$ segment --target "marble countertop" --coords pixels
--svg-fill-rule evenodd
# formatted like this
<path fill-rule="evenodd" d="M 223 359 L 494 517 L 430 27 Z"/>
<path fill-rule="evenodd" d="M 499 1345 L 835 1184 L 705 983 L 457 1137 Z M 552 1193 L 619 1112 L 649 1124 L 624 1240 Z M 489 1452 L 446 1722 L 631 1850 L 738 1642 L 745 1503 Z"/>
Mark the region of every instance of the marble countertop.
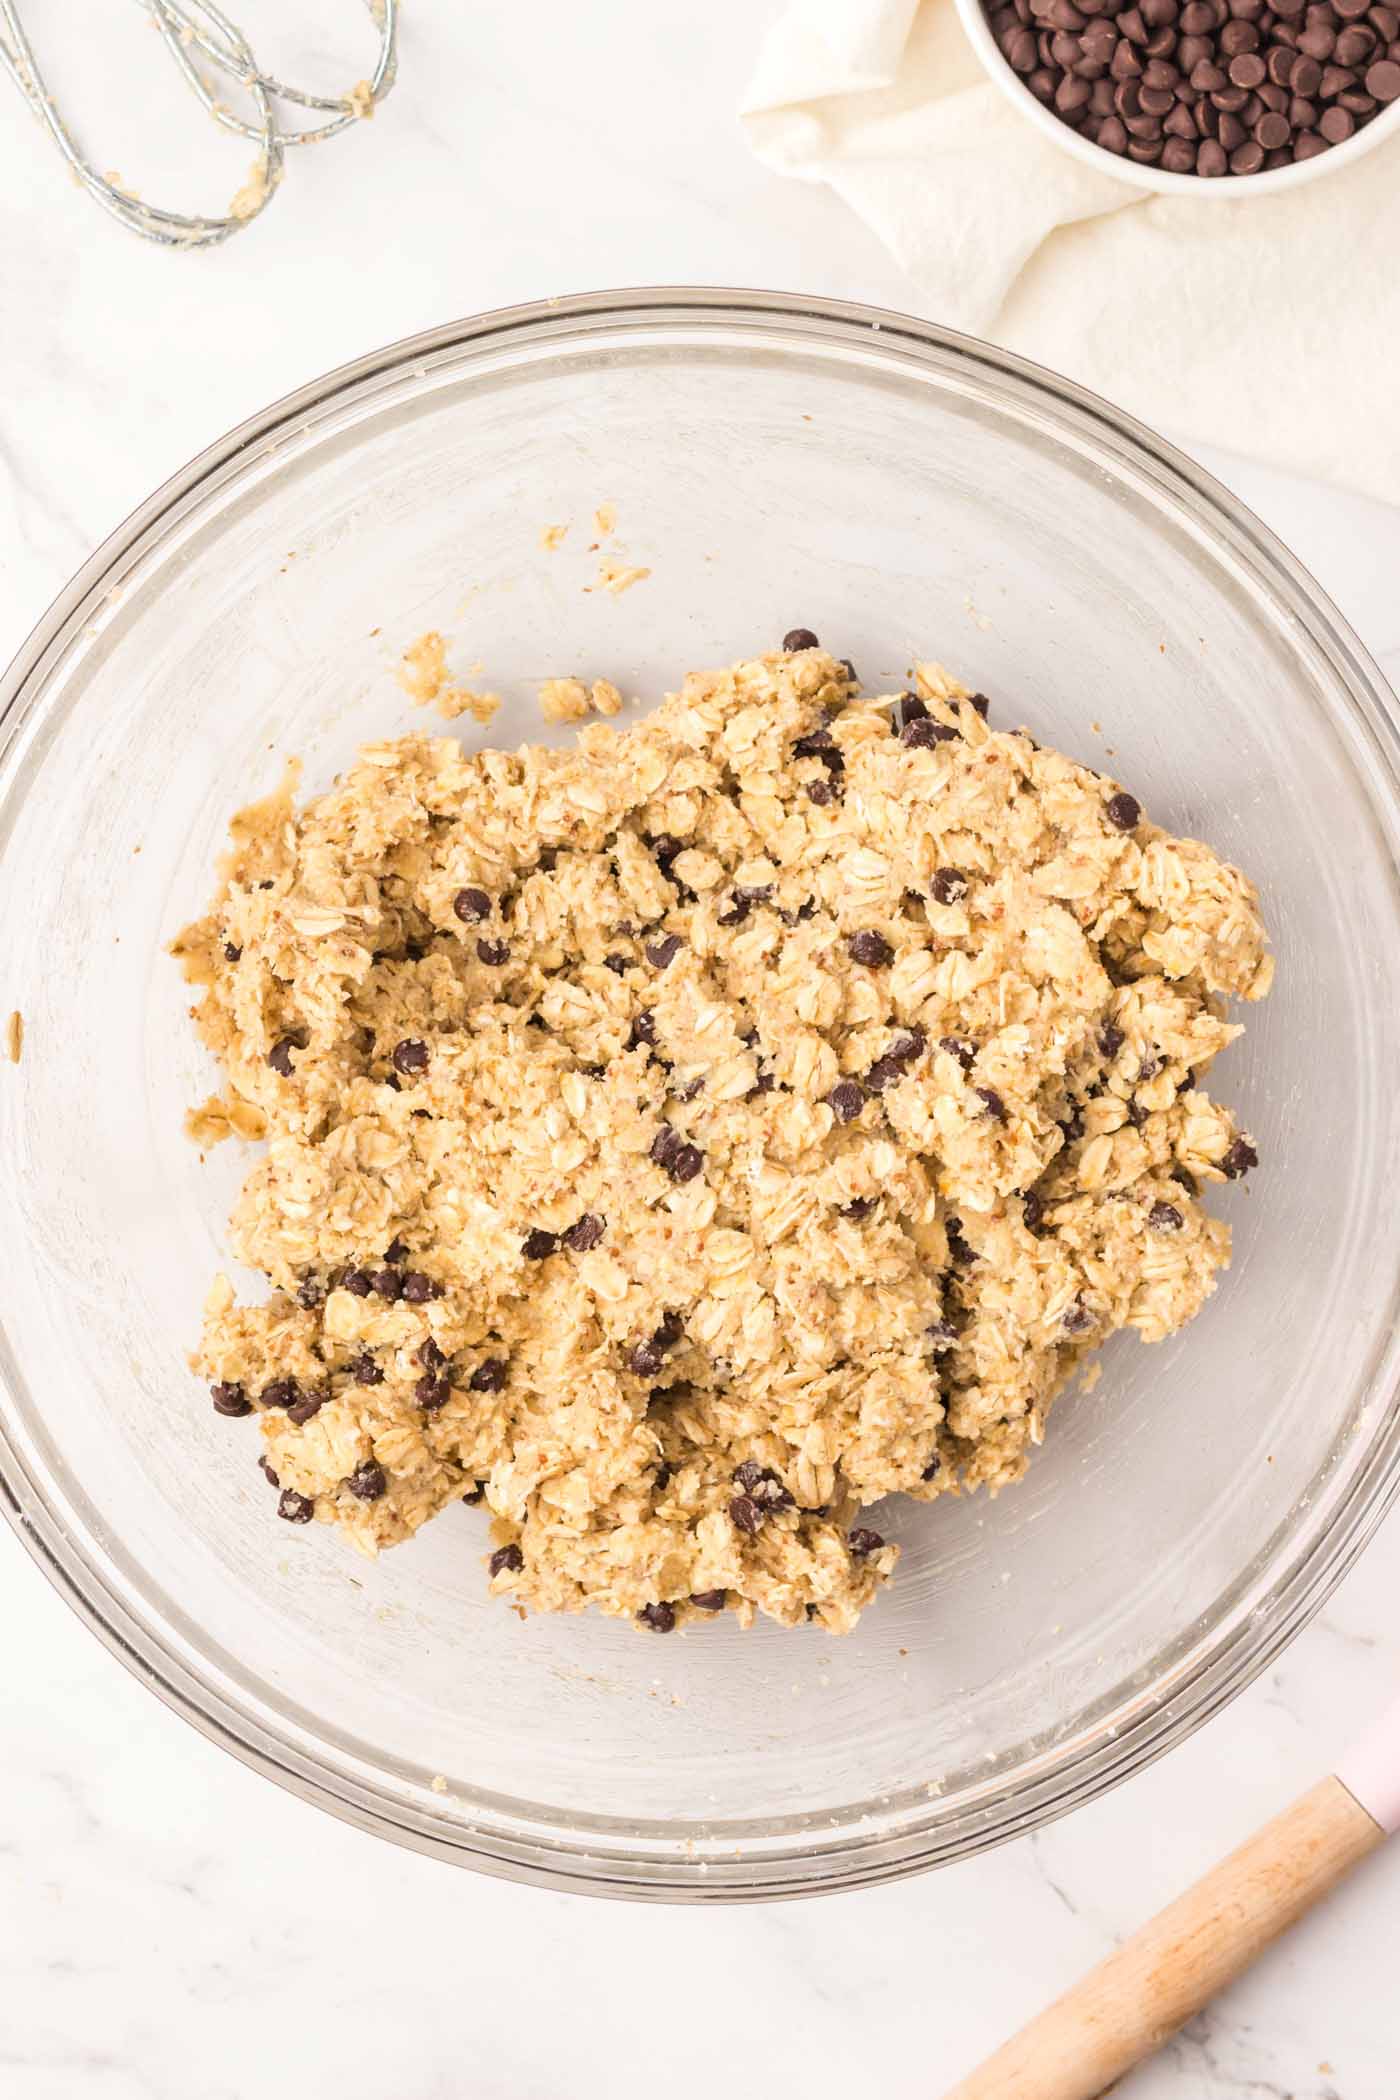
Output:
<path fill-rule="evenodd" d="M 1158 1906 L 1321 1772 L 1400 1678 L 1400 1524 L 1392 1520 L 1322 1613 L 1263 1679 L 1184 1747 L 1107 1798 L 1030 1839 L 936 1876 L 816 1903 L 702 1912 L 607 1905 L 471 1878 L 342 1828 L 256 1778 L 164 1710 L 78 1624 L 7 1533 L 0 1537 L 0 1609 L 8 1647 L 0 1722 L 0 2088 L 10 2100 L 245 2100 L 245 2096 L 505 2100 L 633 2100 L 658 2086 L 689 2100 L 782 2070 L 785 2090 L 934 2095 Z M 462 312 L 568 290 L 654 281 L 738 282 L 910 305 L 911 289 L 865 229 L 830 195 L 772 179 L 747 158 L 732 115 L 771 1 L 465 8 L 419 0 L 406 12 L 401 83 L 374 121 L 297 164 L 265 220 L 222 251 L 171 257 L 124 236 L 66 181 L 13 96 L 0 95 L 0 653 L 8 654 L 84 555 L 152 486 L 220 431 L 289 387 L 372 346 Z M 1400 2036 L 1391 1947 L 1400 1859 L 1382 1855 L 1121 2090 L 1124 2100 L 1395 2100 Z M 248 154 L 204 138 L 134 9 L 84 10 L 85 48 L 66 52 L 60 11 L 31 8 L 57 88 L 68 87 L 97 155 L 152 197 L 217 205 L 242 178 Z M 1225 457 L 1207 461 L 1295 547 L 1400 684 L 1400 512 Z M 365 72 L 369 32 L 354 10 L 233 0 L 291 75 L 314 73 L 320 45 L 295 49 L 288 18 L 312 24 L 341 57 L 319 75 L 333 89 Z"/>

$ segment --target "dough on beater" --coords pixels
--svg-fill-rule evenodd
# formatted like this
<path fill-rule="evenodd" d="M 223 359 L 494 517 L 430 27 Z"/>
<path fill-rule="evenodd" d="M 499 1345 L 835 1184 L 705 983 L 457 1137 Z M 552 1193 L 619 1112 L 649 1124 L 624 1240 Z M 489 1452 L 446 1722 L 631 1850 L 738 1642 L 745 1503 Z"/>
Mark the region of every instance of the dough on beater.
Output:
<path fill-rule="evenodd" d="M 465 752 L 452 739 L 414 736 L 367 746 L 346 776 L 298 811 L 294 781 L 239 816 L 217 900 L 175 946 L 203 994 L 195 1018 L 224 1073 L 210 1132 L 267 1130 L 232 1219 L 233 1250 L 272 1285 L 265 1303 L 241 1304 L 222 1277 L 210 1292 L 197 1364 L 222 1414 L 256 1413 L 282 1517 L 333 1524 L 372 1553 L 454 1503 L 485 1500 L 493 1520 L 492 1587 L 539 1611 L 596 1607 L 660 1630 L 722 1610 L 848 1629 L 898 1557 L 860 1512 L 896 1491 L 919 1499 L 1017 1479 L 1070 1375 L 1117 1328 L 1158 1341 L 1196 1313 L 1228 1258 L 1228 1229 L 1202 1208 L 1198 1187 L 1255 1165 L 1253 1146 L 1202 1087 L 1206 1067 L 1235 1034 L 1224 1000 L 1262 997 L 1272 974 L 1251 884 L 1199 842 L 1168 837 L 1112 781 L 983 718 L 987 704 L 932 664 L 919 667 L 916 696 L 858 699 L 850 669 L 814 646 L 696 675 L 634 728 L 588 724 L 573 749 Z"/>

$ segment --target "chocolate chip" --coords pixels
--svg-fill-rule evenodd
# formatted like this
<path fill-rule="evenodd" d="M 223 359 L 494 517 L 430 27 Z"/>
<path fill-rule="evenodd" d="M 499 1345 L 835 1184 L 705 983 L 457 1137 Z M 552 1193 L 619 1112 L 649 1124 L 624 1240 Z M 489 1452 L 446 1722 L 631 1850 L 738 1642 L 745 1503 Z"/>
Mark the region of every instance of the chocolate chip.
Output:
<path fill-rule="evenodd" d="M 428 1046 L 422 1040 L 409 1038 L 401 1041 L 393 1049 L 391 1061 L 395 1069 L 405 1076 L 426 1070 L 429 1062 Z"/>
<path fill-rule="evenodd" d="M 754 1460 L 745 1460 L 735 1468 L 733 1477 L 736 1484 L 764 1513 L 793 1507 L 793 1497 L 776 1472 Z"/>
<path fill-rule="evenodd" d="M 542 1228 L 535 1228 L 528 1233 L 522 1244 L 522 1253 L 527 1260 L 538 1261 L 544 1260 L 556 1251 L 559 1237 L 555 1232 Z"/>
<path fill-rule="evenodd" d="M 968 703 L 984 721 L 988 718 L 990 705 L 989 697 L 985 694 L 980 692 L 974 692 L 968 698 Z"/>
<path fill-rule="evenodd" d="M 1038 1232 L 1043 1222 L 1044 1212 L 1042 1200 L 1034 1191 L 1026 1195 L 1023 1204 L 1023 1219 L 1027 1229 L 1034 1233 Z"/>
<path fill-rule="evenodd" d="M 731 1520 L 737 1529 L 750 1536 L 757 1535 L 763 1520 L 763 1512 L 753 1499 L 745 1495 L 741 1495 L 729 1501 L 728 1512 Z"/>
<path fill-rule="evenodd" d="M 652 1339 L 658 1347 L 664 1350 L 670 1350 L 684 1335 L 684 1323 L 681 1315 L 672 1309 L 666 1311 Z"/>
<path fill-rule="evenodd" d="M 920 1477 L 922 1481 L 927 1482 L 935 1478 L 941 1469 L 941 1458 L 936 1452 L 930 1461 L 923 1470 Z"/>
<path fill-rule="evenodd" d="M 305 1047 L 304 1043 L 296 1036 L 288 1034 L 280 1037 L 275 1041 L 267 1056 L 268 1065 L 281 1076 L 290 1077 L 293 1073 L 291 1051 Z"/>
<path fill-rule="evenodd" d="M 507 1360 L 501 1358 L 486 1358 L 476 1367 L 468 1380 L 468 1388 L 475 1392 L 500 1392 L 506 1387 L 508 1374 Z"/>
<path fill-rule="evenodd" d="M 1105 1058 L 1111 1061 L 1116 1057 L 1125 1040 L 1124 1032 L 1113 1024 L 1104 1024 L 1100 1029 L 1098 1039 L 1100 1049 Z"/>
<path fill-rule="evenodd" d="M 1232 1142 L 1220 1163 L 1223 1172 L 1228 1179 L 1240 1178 L 1259 1164 L 1259 1156 L 1253 1144 L 1244 1136 L 1237 1136 Z"/>
<path fill-rule="evenodd" d="M 675 1629 L 676 1615 L 673 1604 L 662 1601 L 645 1605 L 636 1614 L 639 1623 L 658 1633 L 668 1633 Z"/>
<path fill-rule="evenodd" d="M 1158 1232 L 1175 1232 L 1183 1229 L 1184 1221 L 1181 1211 L 1168 1202 L 1158 1201 L 1153 1204 L 1148 1215 L 1148 1224 L 1151 1229 Z"/>
<path fill-rule="evenodd" d="M 479 961 L 484 965 L 490 967 L 499 967 L 508 963 L 510 952 L 508 944 L 503 940 L 491 940 L 479 939 L 476 944 L 476 951 Z"/>
<path fill-rule="evenodd" d="M 929 717 L 919 719 L 907 724 L 900 733 L 900 741 L 909 749 L 928 749 L 944 742 L 955 740 L 957 736 L 956 730 Z"/>
<path fill-rule="evenodd" d="M 243 951 L 241 947 L 229 942 L 225 942 L 223 948 L 224 957 L 230 964 L 240 961 Z"/>
<path fill-rule="evenodd" d="M 370 1274 L 361 1269 L 349 1269 L 342 1278 L 341 1287 L 357 1298 L 367 1297 L 373 1291 L 373 1282 Z"/>
<path fill-rule="evenodd" d="M 873 1530 L 866 1527 L 857 1527 L 849 1533 L 847 1543 L 851 1554 L 857 1558 L 866 1558 L 883 1548 L 885 1542 L 882 1536 Z"/>
<path fill-rule="evenodd" d="M 390 1303 L 397 1302 L 401 1294 L 403 1281 L 402 1272 L 392 1267 L 386 1266 L 372 1273 L 371 1281 L 375 1293 Z"/>
<path fill-rule="evenodd" d="M 862 1196 L 838 1207 L 841 1216 L 857 1220 L 865 1219 L 874 1209 L 878 1199 L 873 1196 Z"/>
<path fill-rule="evenodd" d="M 351 1374 L 357 1384 L 366 1386 L 377 1385 L 384 1381 L 385 1372 L 368 1353 L 363 1353 L 353 1361 L 350 1367 Z"/>
<path fill-rule="evenodd" d="M 954 905 L 965 897 L 970 886 L 970 878 L 961 870 L 951 867 L 941 867 L 935 871 L 930 886 L 931 894 L 935 902 L 944 906 Z"/>
<path fill-rule="evenodd" d="M 291 1523 L 302 1524 L 309 1522 L 314 1514 L 314 1500 L 291 1489 L 281 1491 L 276 1511 L 280 1518 Z"/>
<path fill-rule="evenodd" d="M 604 966 L 614 974 L 620 976 L 631 966 L 629 958 L 619 954 L 613 954 L 604 958 Z"/>
<path fill-rule="evenodd" d="M 490 1577 L 494 1578 L 503 1572 L 520 1572 L 524 1566 L 524 1559 L 521 1547 L 516 1543 L 512 1542 L 497 1549 L 492 1553 L 488 1564 Z"/>
<path fill-rule="evenodd" d="M 646 945 L 644 951 L 647 961 L 658 970 L 665 970 L 680 950 L 683 944 L 681 937 L 674 934 L 667 934 L 658 941 Z"/>
<path fill-rule="evenodd" d="M 382 1498 L 387 1491 L 388 1481 L 382 1466 L 371 1460 L 363 1463 L 345 1480 L 344 1485 L 357 1499 L 368 1502 Z"/>
<path fill-rule="evenodd" d="M 1091 1331 L 1095 1323 L 1093 1313 L 1083 1304 L 1082 1300 L 1075 1299 L 1063 1314 L 1062 1326 L 1065 1332 L 1072 1336 L 1081 1336 Z"/>
<path fill-rule="evenodd" d="M 977 1047 L 970 1041 L 952 1036 L 946 1036 L 940 1039 L 939 1047 L 957 1061 L 965 1072 L 971 1069 L 977 1054 Z"/>
<path fill-rule="evenodd" d="M 984 1117 L 1000 1122 L 1006 1122 L 1006 1108 L 1001 1096 L 995 1090 L 987 1088 L 975 1088 L 974 1092 L 984 1105 Z"/>
<path fill-rule="evenodd" d="M 596 1246 L 604 1236 L 606 1221 L 599 1214 L 583 1214 L 562 1236 L 564 1245 L 574 1252 L 585 1252 Z"/>
<path fill-rule="evenodd" d="M 329 1397 L 328 1391 L 322 1389 L 303 1393 L 286 1408 L 288 1421 L 297 1426 L 303 1426 L 319 1412 Z"/>
<path fill-rule="evenodd" d="M 1110 798 L 1105 806 L 1105 812 L 1111 824 L 1120 831 L 1126 832 L 1135 828 L 1141 819 L 1141 806 L 1133 796 L 1125 792 L 1118 792 Z"/>
<path fill-rule="evenodd" d="M 296 1380 L 289 1378 L 282 1378 L 273 1381 L 263 1388 L 260 1398 L 261 1405 L 266 1408 L 286 1410 L 297 1402 L 301 1394 L 301 1389 Z"/>
<path fill-rule="evenodd" d="M 399 1266 L 405 1262 L 410 1251 L 406 1242 L 400 1236 L 396 1236 L 384 1251 L 382 1259 L 387 1264 Z"/>
<path fill-rule="evenodd" d="M 258 1465 L 265 1478 L 274 1489 L 280 1488 L 280 1478 L 265 1454 L 258 1458 Z"/>
<path fill-rule="evenodd" d="M 835 790 L 827 781 L 816 780 L 806 784 L 806 793 L 810 801 L 817 806 L 826 806 L 835 799 Z"/>
<path fill-rule="evenodd" d="M 484 1485 L 480 1482 L 476 1482 L 461 1494 L 460 1500 L 464 1505 L 473 1506 L 479 1504 L 484 1498 Z"/>
<path fill-rule="evenodd" d="M 401 1296 L 407 1303 L 418 1304 L 426 1303 L 440 1294 L 438 1287 L 425 1273 L 410 1270 L 402 1277 Z"/>
<path fill-rule="evenodd" d="M 707 1591 L 691 1593 L 689 1601 L 696 1609 L 712 1613 L 720 1612 L 726 1607 L 727 1591 L 723 1589 L 713 1589 Z"/>
<path fill-rule="evenodd" d="M 240 1418 L 253 1412 L 252 1402 L 248 1399 L 242 1384 L 235 1382 L 219 1382 L 210 1386 L 211 1399 L 216 1413 L 227 1418 Z"/>
<path fill-rule="evenodd" d="M 451 1399 L 453 1389 L 449 1378 L 429 1371 L 415 1383 L 415 1397 L 420 1407 L 429 1412 L 437 1412 Z"/>
<path fill-rule="evenodd" d="M 644 1341 L 634 1347 L 628 1358 L 628 1366 L 635 1375 L 642 1378 L 651 1378 L 660 1370 L 663 1359 L 660 1351 L 652 1341 Z"/>
<path fill-rule="evenodd" d="M 859 964 L 870 967 L 884 967 L 894 960 L 894 949 L 878 931 L 866 930 L 854 933 L 848 937 L 846 946 L 851 959 Z"/>
<path fill-rule="evenodd" d="M 950 1217 L 945 1220 L 945 1233 L 950 1261 L 957 1267 L 966 1267 L 976 1260 L 976 1254 L 963 1235 L 960 1220 Z"/>
<path fill-rule="evenodd" d="M 935 1355 L 942 1355 L 957 1342 L 959 1330 L 951 1319 L 944 1317 L 929 1326 L 926 1331 L 931 1340 Z"/>
<path fill-rule="evenodd" d="M 672 1180 L 680 1184 L 688 1183 L 700 1173 L 703 1163 L 703 1154 L 692 1144 L 682 1144 L 667 1160 L 665 1170 Z"/>
<path fill-rule="evenodd" d="M 789 631 L 783 638 L 782 648 L 785 652 L 795 653 L 818 648 L 820 645 L 817 636 L 811 630 L 799 627 Z"/>
<path fill-rule="evenodd" d="M 430 1334 L 422 1341 L 417 1352 L 418 1361 L 428 1370 L 439 1370 L 448 1360 L 444 1353 L 434 1338 Z"/>
<path fill-rule="evenodd" d="M 654 1014 L 649 1010 L 643 1010 L 636 1015 L 632 1022 L 626 1045 L 628 1049 L 654 1045 L 656 1038 L 656 1026 Z"/>
<path fill-rule="evenodd" d="M 838 1122 L 847 1124 L 860 1114 L 865 1098 L 862 1087 L 854 1080 L 844 1080 L 837 1083 L 826 1098 Z"/>
<path fill-rule="evenodd" d="M 466 924 L 481 923 L 489 917 L 491 912 L 491 901 L 486 891 L 473 887 L 464 887 L 455 894 L 453 901 L 453 910 L 458 919 Z"/>
<path fill-rule="evenodd" d="M 905 1060 L 891 1053 L 887 1053 L 872 1064 L 863 1077 L 863 1085 L 867 1092 L 880 1093 L 905 1077 Z"/>

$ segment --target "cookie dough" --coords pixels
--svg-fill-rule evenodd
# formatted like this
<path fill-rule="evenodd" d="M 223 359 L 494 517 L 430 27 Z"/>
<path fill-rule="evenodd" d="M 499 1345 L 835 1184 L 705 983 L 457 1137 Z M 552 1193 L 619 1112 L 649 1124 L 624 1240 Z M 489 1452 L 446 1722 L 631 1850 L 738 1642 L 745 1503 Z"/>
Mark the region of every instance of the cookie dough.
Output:
<path fill-rule="evenodd" d="M 233 1250 L 272 1285 L 257 1305 L 215 1282 L 196 1361 L 223 1415 L 257 1414 L 272 1499 L 283 1519 L 333 1524 L 371 1553 L 453 1504 L 485 1501 L 493 1522 L 490 1586 L 534 1610 L 602 1609 L 661 1631 L 724 1610 L 848 1629 L 897 1559 L 864 1509 L 892 1492 L 922 1499 L 1017 1479 L 1064 1384 L 1117 1328 L 1159 1341 L 1196 1313 L 1228 1258 L 1229 1236 L 1197 1191 L 1257 1163 L 1251 1142 L 1203 1089 L 1205 1069 L 1235 1034 L 1224 1001 L 1262 997 L 1272 974 L 1251 883 L 1202 844 L 1168 836 L 1111 780 L 986 719 L 986 701 L 931 664 L 904 697 L 858 698 L 853 672 L 800 631 L 783 651 L 700 675 L 625 732 L 590 722 L 572 749 L 466 752 L 452 739 L 415 736 L 370 745 L 331 790 L 297 809 L 294 782 L 239 817 L 217 900 L 175 946 L 202 993 L 194 1017 L 226 1077 L 208 1124 L 267 1133 L 232 1218 Z"/>

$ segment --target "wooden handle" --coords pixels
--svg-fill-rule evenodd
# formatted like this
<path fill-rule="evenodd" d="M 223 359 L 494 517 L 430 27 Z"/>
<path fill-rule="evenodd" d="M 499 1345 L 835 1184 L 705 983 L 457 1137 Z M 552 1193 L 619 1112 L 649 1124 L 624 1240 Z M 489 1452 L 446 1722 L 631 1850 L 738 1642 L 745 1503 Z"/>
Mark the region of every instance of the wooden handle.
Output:
<path fill-rule="evenodd" d="M 944 2100 L 1094 2100 L 1232 1980 L 1382 1841 L 1385 1832 L 1337 1778 L 1330 1775 L 1265 1826 L 1023 2029 L 1014 2039 L 948 2093 Z"/>

